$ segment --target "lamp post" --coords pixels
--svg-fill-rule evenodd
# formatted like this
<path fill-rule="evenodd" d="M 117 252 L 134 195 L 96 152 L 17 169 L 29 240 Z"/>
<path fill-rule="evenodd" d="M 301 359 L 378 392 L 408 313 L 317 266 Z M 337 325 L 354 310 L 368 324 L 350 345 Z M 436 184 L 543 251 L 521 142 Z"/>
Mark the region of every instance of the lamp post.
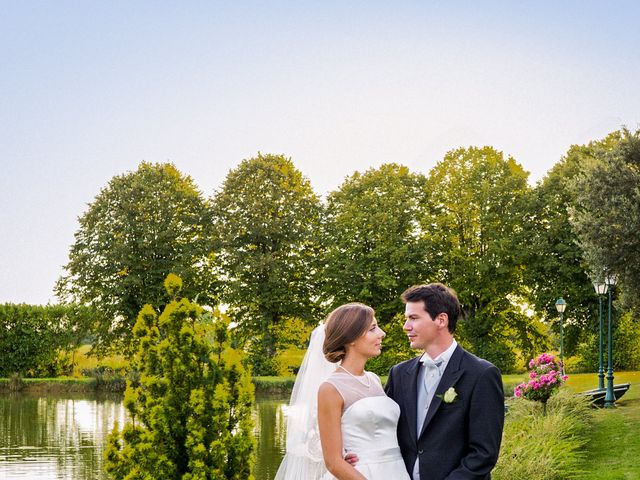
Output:
<path fill-rule="evenodd" d="M 596 279 L 593 283 L 594 288 L 598 296 L 599 304 L 599 356 L 598 379 L 598 389 L 603 390 L 604 388 L 604 379 L 603 356 L 603 316 L 602 297 L 607 293 L 608 285 L 604 282 Z"/>
<path fill-rule="evenodd" d="M 607 381 L 606 393 L 605 395 L 604 406 L 608 408 L 615 407 L 615 400 L 613 384 L 614 376 L 613 377 L 612 344 L 612 291 L 617 281 L 617 276 L 614 274 L 610 274 L 604 279 L 608 287 L 608 331 L 607 335 L 608 343 L 608 350 L 607 357 L 608 355 Z"/>
<path fill-rule="evenodd" d="M 555 303 L 556 308 L 560 315 L 560 358 L 562 371 L 562 375 L 565 375 L 565 370 L 563 358 L 563 314 L 567 305 L 564 299 L 560 297 Z"/>

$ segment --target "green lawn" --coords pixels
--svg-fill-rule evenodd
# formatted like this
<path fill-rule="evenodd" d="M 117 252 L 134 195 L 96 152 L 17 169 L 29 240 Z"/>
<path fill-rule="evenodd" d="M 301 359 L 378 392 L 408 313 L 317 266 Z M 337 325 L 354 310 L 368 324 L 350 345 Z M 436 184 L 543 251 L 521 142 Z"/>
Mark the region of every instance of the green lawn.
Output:
<path fill-rule="evenodd" d="M 640 372 L 614 372 L 614 384 L 631 383 L 630 389 L 617 403 L 617 407 L 609 409 L 600 409 L 596 411 L 591 442 L 587 446 L 584 468 L 587 473 L 583 478 L 587 480 L 623 480 L 640 479 L 640 412 Z M 597 387 L 597 378 L 595 374 L 569 375 L 568 386 L 576 391 L 581 391 Z"/>
<path fill-rule="evenodd" d="M 640 480 L 640 410 L 640 372 L 614 372 L 614 384 L 627 383 L 632 384 L 629 390 L 616 404 L 616 408 L 600 409 L 595 410 L 594 424 L 591 429 L 591 441 L 587 444 L 583 463 L 580 468 L 586 473 L 578 478 L 586 480 Z M 595 373 L 587 374 L 570 374 L 566 384 L 572 391 L 579 392 L 597 388 L 598 379 Z M 513 390 L 513 386 L 528 378 L 526 373 L 519 375 L 503 375 L 503 381 L 506 393 Z"/>

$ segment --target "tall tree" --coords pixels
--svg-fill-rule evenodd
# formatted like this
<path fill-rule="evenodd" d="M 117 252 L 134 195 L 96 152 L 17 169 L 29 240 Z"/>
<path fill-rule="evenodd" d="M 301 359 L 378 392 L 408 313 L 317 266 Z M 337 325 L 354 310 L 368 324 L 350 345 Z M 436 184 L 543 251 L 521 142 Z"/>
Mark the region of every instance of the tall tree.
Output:
<path fill-rule="evenodd" d="M 573 145 L 565 155 L 549 172 L 530 194 L 526 203 L 527 218 L 519 242 L 527 247 L 524 251 L 525 277 L 529 300 L 540 315 L 548 319 L 558 318 L 555 303 L 557 297 L 563 297 L 569 305 L 565 314 L 565 349 L 570 356 L 584 339 L 586 334 L 598 331 L 597 299 L 589 277 L 589 268 L 585 261 L 582 249 L 577 245 L 575 232 L 570 221 L 570 210 L 575 206 L 576 194 L 571 187 L 572 183 L 581 173 L 585 165 L 594 159 L 595 151 L 612 148 L 619 142 L 620 134 L 616 132 L 603 139 L 579 146 Z"/>
<path fill-rule="evenodd" d="M 254 479 L 251 474 L 252 456 L 255 446 L 252 429 L 251 407 L 253 403 L 253 386 L 249 375 L 242 366 L 238 352 L 229 348 L 227 337 L 229 320 L 217 312 L 207 313 L 198 305 L 184 298 L 177 298 L 182 285 L 180 278 L 170 273 L 165 282 L 165 287 L 173 300 L 159 316 L 150 305 L 145 305 L 140 312 L 133 330 L 139 345 L 133 363 L 140 376 L 139 383 L 128 382 L 124 403 L 132 420 L 120 431 L 117 424 L 110 436 L 106 454 L 106 470 L 115 480 L 151 478 L 190 480 L 220 479 L 239 480 Z"/>
<path fill-rule="evenodd" d="M 294 166 L 291 160 L 281 155 L 259 154 L 254 158 L 245 160 L 227 176 L 221 189 L 213 198 L 213 215 L 219 251 L 217 259 L 221 274 L 225 278 L 224 301 L 230 305 L 230 313 L 238 324 L 238 338 L 243 342 L 248 342 L 255 374 L 275 374 L 278 369 L 273 360 L 276 350 L 276 340 L 272 330 L 286 318 L 300 318 L 310 321 L 315 316 L 318 293 L 316 282 L 320 247 L 319 236 L 321 205 L 309 182 Z"/>
<path fill-rule="evenodd" d="M 640 130 L 633 132 L 623 128 L 619 142 L 612 148 L 600 148 L 595 150 L 594 157 L 586 164 L 582 174 L 576 178 L 573 185 L 576 198 L 576 206 L 573 210 L 571 220 L 588 263 L 593 272 L 597 274 L 603 271 L 619 274 L 621 287 L 624 293 L 623 300 L 629 306 L 640 307 L 640 262 L 636 259 L 640 258 L 640 212 Z"/>
<path fill-rule="evenodd" d="M 376 169 L 370 169 L 363 173 L 355 172 L 335 191 L 328 194 L 326 224 L 324 235 L 326 247 L 325 290 L 332 301 L 332 307 L 351 301 L 357 300 L 368 304 L 376 310 L 378 319 L 384 325 L 403 308 L 399 295 L 409 286 L 424 281 L 429 277 L 423 238 L 419 222 L 423 214 L 426 196 L 425 179 L 423 175 L 410 172 L 407 167 L 394 164 L 386 164 Z"/>
<path fill-rule="evenodd" d="M 507 371 L 514 366 L 515 359 L 514 346 L 522 350 L 527 357 L 542 339 L 540 324 L 523 312 L 523 269 L 518 252 L 521 247 L 514 240 L 523 222 L 522 202 L 528 190 L 527 174 L 515 160 L 490 147 L 471 147 L 452 150 L 431 170 L 427 184 L 430 214 L 423 217 L 423 229 L 430 240 L 428 254 L 435 264 L 436 272 L 435 278 L 453 287 L 459 295 L 465 319 L 461 324 L 461 333 L 474 351 Z"/>
<path fill-rule="evenodd" d="M 339 189 L 328 194 L 324 238 L 326 247 L 323 289 L 331 300 L 331 308 L 352 301 L 360 301 L 374 307 L 378 321 L 387 333 L 383 354 L 372 362 L 369 368 L 381 374 L 386 374 L 391 366 L 411 356 L 411 351 L 404 332 L 401 327 L 403 321 L 395 316 L 404 310 L 399 296 L 409 286 L 425 282 L 430 278 L 420 221 L 423 214 L 426 197 L 425 176 L 410 172 L 407 167 L 396 164 L 386 164 L 376 169 L 370 169 L 363 173 L 356 172 L 345 180 Z"/>
<path fill-rule="evenodd" d="M 199 295 L 200 302 L 212 299 L 215 285 L 211 265 L 212 253 L 211 223 L 206 203 L 190 177 L 182 175 L 172 164 L 154 164 L 142 162 L 136 171 L 114 177 L 89 206 L 88 210 L 79 219 L 80 225 L 71 248 L 65 275 L 57 281 L 56 292 L 60 299 L 94 307 L 102 316 L 95 330 L 98 351 L 121 348 L 130 353 L 129 341 L 137 313 L 146 303 L 163 306 L 166 298 L 161 286 L 163 279 L 171 272 L 181 275 L 190 285 L 184 293 L 190 296 Z"/>

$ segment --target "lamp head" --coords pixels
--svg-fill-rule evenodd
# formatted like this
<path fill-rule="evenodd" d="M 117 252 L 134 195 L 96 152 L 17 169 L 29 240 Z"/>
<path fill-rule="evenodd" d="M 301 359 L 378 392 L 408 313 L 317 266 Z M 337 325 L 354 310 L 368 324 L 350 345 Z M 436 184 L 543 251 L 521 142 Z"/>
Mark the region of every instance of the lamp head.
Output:
<path fill-rule="evenodd" d="M 599 280 L 597 280 L 592 282 L 595 290 L 598 295 L 604 295 L 607 293 L 608 287 L 607 283 L 603 281 Z"/>
<path fill-rule="evenodd" d="M 563 313 L 565 311 L 566 307 L 566 302 L 563 298 L 559 297 L 555 303 L 556 308 L 559 313 Z"/>
<path fill-rule="evenodd" d="M 605 283 L 609 286 L 611 287 L 616 285 L 618 279 L 618 275 L 614 273 L 609 273 L 605 278 Z"/>

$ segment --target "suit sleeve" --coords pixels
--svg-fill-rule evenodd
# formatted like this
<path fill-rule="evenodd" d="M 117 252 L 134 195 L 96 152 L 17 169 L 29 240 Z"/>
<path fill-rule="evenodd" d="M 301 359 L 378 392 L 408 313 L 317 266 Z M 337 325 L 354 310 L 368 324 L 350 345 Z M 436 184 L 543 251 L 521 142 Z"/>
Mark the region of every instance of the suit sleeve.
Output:
<path fill-rule="evenodd" d="M 483 371 L 474 388 L 469 406 L 468 445 L 468 454 L 463 457 L 459 466 L 447 476 L 447 480 L 472 480 L 485 478 L 491 471 L 497 462 L 501 442 L 504 423 L 504 398 L 502 380 L 499 369 L 493 365 Z"/>

